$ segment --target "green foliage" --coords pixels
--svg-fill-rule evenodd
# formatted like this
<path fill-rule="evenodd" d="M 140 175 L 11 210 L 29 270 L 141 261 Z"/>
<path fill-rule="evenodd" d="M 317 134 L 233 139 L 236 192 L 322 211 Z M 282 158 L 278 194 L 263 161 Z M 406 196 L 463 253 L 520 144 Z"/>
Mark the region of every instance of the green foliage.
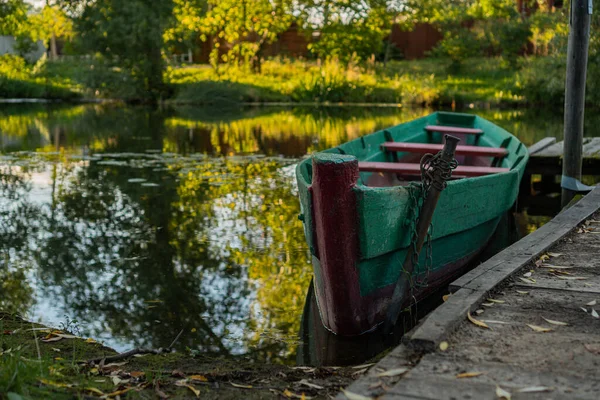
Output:
<path fill-rule="evenodd" d="M 201 23 L 208 9 L 208 0 L 173 0 L 174 5 L 173 12 L 173 17 L 163 35 L 166 44 L 169 50 L 173 52 L 178 51 L 186 51 L 197 44 L 201 34 Z"/>
<path fill-rule="evenodd" d="M 163 48 L 163 33 L 167 27 L 172 16 L 173 0 L 100 0 L 93 2 L 89 2 L 82 0 L 69 1 L 70 6 L 82 6 L 82 12 L 76 20 L 76 27 L 80 35 L 80 42 L 83 49 L 93 53 L 97 52 L 103 55 L 106 61 L 126 70 L 142 90 L 138 92 L 139 99 L 152 101 L 160 97 L 164 90 L 163 81 L 164 63 L 161 52 Z"/>
<path fill-rule="evenodd" d="M 458 28 L 459 29 L 449 30 L 444 33 L 444 39 L 432 50 L 431 55 L 434 56 L 447 58 L 450 62 L 448 68 L 450 72 L 458 72 L 463 64 L 464 60 L 470 57 L 473 57 L 481 53 L 480 43 L 472 32 L 468 29 Z"/>
<path fill-rule="evenodd" d="M 365 60 L 382 52 L 385 36 L 389 34 L 392 20 L 392 15 L 388 9 L 385 1 L 377 0 L 348 1 L 342 0 L 328 0 L 320 2 L 316 2 L 309 0 L 303 0 L 298 2 L 301 14 L 301 19 L 304 23 L 304 28 L 312 37 L 312 33 L 318 33 L 318 38 L 309 44 L 309 48 L 318 58 L 325 59 L 331 57 L 336 58 L 345 63 L 355 60 Z"/>
<path fill-rule="evenodd" d="M 22 0 L 2 0 L 0 3 L 0 35 L 11 35 L 18 36 L 23 31 L 23 27 L 27 20 L 28 5 Z"/>
<path fill-rule="evenodd" d="M 214 48 L 213 52 L 218 54 L 222 39 L 228 44 L 228 50 L 224 51 L 222 61 L 248 64 L 253 59 L 256 70 L 260 70 L 259 62 L 263 46 L 275 40 L 278 34 L 286 30 L 292 22 L 291 9 L 291 3 L 287 0 L 272 1 L 268 0 L 208 0 L 209 10 L 202 22 L 203 39 L 207 41 L 210 36 L 213 41 Z"/>
<path fill-rule="evenodd" d="M 5 54 L 0 57 L 0 98 L 37 98 L 60 99 L 68 99 L 80 96 L 67 83 L 59 79 L 49 80 L 35 68 L 27 64 L 25 60 L 20 56 Z"/>

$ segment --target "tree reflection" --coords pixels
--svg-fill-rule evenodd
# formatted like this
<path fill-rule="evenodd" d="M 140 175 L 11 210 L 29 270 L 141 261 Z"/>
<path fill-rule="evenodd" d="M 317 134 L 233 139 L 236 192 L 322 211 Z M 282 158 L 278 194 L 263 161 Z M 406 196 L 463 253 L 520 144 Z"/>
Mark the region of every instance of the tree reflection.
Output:
<path fill-rule="evenodd" d="M 35 224 L 38 214 L 37 208 L 25 199 L 30 187 L 27 183 L 26 172 L 14 162 L 10 161 L 0 167 L 0 310 L 24 314 L 28 312 L 33 303 L 33 290 L 29 283 L 27 276 L 31 266 L 31 256 L 29 250 L 31 237 L 35 236 L 37 229 Z"/>

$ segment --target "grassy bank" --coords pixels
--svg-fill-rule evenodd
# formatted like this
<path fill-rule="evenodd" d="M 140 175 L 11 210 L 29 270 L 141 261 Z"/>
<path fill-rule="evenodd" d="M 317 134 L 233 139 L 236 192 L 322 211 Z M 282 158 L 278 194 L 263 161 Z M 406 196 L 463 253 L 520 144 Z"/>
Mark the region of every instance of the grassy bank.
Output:
<path fill-rule="evenodd" d="M 335 62 L 319 64 L 311 62 L 290 62 L 268 61 L 264 63 L 261 74 L 255 74 L 246 69 L 228 66 L 216 71 L 207 66 L 193 66 L 170 69 L 167 74 L 169 83 L 173 88 L 174 94 L 170 101 L 176 103 L 262 102 L 316 102 L 397 103 L 421 105 L 480 102 L 499 104 L 512 104 L 524 101 L 518 92 L 516 72 L 499 67 L 499 60 L 479 58 L 468 60 L 460 70 L 453 73 L 448 72 L 446 62 L 438 59 L 430 59 L 411 61 L 391 62 L 386 65 L 378 64 L 370 66 L 343 66 Z"/>
<path fill-rule="evenodd" d="M 105 347 L 91 339 L 79 338 L 64 330 L 51 329 L 38 324 L 33 324 L 13 315 L 0 312 L 0 399 L 13 400 L 51 398 L 59 399 L 88 398 L 202 398 L 234 399 L 241 398 L 330 398 L 365 370 L 349 368 L 329 368 L 291 367 L 275 365 L 253 364 L 243 360 L 210 359 L 199 354 L 169 353 L 155 354 L 140 354 L 115 360 L 108 358 L 117 354 L 114 350 Z M 92 363 L 88 360 L 106 358 Z"/>
<path fill-rule="evenodd" d="M 407 105 L 490 103 L 494 105 L 510 105 L 524 102 L 521 79 L 522 73 L 503 67 L 501 59 L 487 58 L 466 59 L 460 70 L 449 72 L 447 61 L 440 59 L 392 62 L 387 64 L 357 65 L 346 66 L 336 62 L 323 63 L 300 61 L 272 60 L 264 62 L 260 74 L 254 73 L 247 68 L 223 65 L 216 71 L 207 65 L 194 65 L 167 69 L 165 76 L 168 94 L 164 100 L 180 104 L 236 104 L 248 102 L 331 103 L 401 103 Z M 34 66 L 20 65 L 5 56 L 0 58 L 0 98 L 44 98 L 69 100 L 75 98 L 108 98 L 134 101 L 143 97 L 134 78 L 124 71 L 110 66 L 98 58 L 76 59 L 60 62 L 41 62 Z"/>

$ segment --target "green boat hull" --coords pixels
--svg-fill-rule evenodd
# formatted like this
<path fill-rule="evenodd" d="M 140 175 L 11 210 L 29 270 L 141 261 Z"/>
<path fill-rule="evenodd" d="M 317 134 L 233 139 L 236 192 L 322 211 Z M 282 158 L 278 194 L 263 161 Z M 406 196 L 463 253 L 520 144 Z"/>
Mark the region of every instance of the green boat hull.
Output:
<path fill-rule="evenodd" d="M 426 117 L 357 139 L 313 156 L 298 165 L 297 176 L 305 235 L 311 250 L 315 275 L 315 290 L 322 321 L 329 330 L 342 335 L 357 335 L 373 329 L 383 320 L 395 284 L 399 278 L 408 280 L 410 284 L 405 297 L 406 302 L 415 301 L 461 274 L 468 262 L 478 255 L 491 238 L 502 215 L 514 204 L 528 158 L 527 149 L 510 133 L 484 119 L 471 115 L 452 113 L 436 113 Z M 465 136 L 461 144 L 506 148 L 509 153 L 501 160 L 495 160 L 499 167 L 507 168 L 508 172 L 472 178 L 452 180 L 441 194 L 432 222 L 432 255 L 428 261 L 424 249 L 419 256 L 419 265 L 410 276 L 401 276 L 403 263 L 410 243 L 414 216 L 413 198 L 421 194 L 416 186 L 369 187 L 365 184 L 371 177 L 371 173 L 358 172 L 357 161 L 393 162 L 395 156 L 380 149 L 381 143 L 389 141 L 421 143 L 442 143 L 441 134 L 425 132 L 428 125 L 440 125 L 482 129 L 485 133 L 479 137 Z M 398 152 L 399 157 L 407 156 Z"/>

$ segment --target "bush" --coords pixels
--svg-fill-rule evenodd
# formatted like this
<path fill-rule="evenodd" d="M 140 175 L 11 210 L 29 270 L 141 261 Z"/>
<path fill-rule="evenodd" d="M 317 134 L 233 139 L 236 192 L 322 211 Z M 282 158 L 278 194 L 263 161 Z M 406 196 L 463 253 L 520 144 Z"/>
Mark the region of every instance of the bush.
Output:
<path fill-rule="evenodd" d="M 564 103 L 566 63 L 566 58 L 561 55 L 539 58 L 533 58 L 527 61 L 521 73 L 521 84 L 523 93 L 528 103 L 537 104 L 554 104 L 558 105 Z"/>
<path fill-rule="evenodd" d="M 440 57 L 449 59 L 450 63 L 448 67 L 449 72 L 458 72 L 466 59 L 479 55 L 482 53 L 480 41 L 477 38 L 468 28 L 457 28 L 457 29 L 445 31 L 444 38 L 432 51 L 431 55 L 435 57 Z"/>

